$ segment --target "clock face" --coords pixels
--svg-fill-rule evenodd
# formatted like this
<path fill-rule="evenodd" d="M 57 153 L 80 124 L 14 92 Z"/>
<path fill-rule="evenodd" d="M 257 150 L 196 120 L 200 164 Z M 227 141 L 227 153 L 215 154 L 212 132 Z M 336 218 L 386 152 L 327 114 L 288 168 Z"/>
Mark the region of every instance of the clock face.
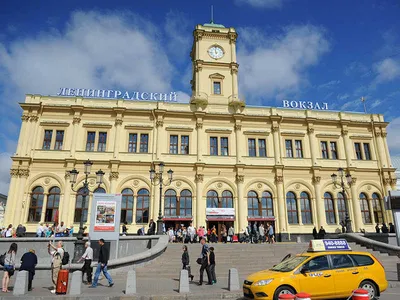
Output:
<path fill-rule="evenodd" d="M 211 46 L 213 47 L 209 48 L 208 52 L 210 56 L 211 57 L 215 59 L 219 59 L 223 57 L 224 56 L 224 52 L 222 48 L 218 46 Z"/>

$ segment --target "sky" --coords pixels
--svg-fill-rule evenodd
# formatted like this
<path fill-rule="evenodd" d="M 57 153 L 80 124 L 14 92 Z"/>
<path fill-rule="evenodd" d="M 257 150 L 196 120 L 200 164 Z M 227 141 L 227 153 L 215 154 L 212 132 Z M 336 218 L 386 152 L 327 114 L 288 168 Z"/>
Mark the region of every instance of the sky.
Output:
<path fill-rule="evenodd" d="M 189 55 L 192 42 L 192 33 L 195 25 L 211 22 L 210 6 L 214 6 L 214 22 L 235 28 L 238 33 L 237 49 L 239 68 L 239 93 L 245 97 L 247 105 L 282 106 L 282 100 L 326 102 L 332 110 L 364 112 L 360 98 L 365 96 L 368 113 L 382 113 L 388 123 L 388 143 L 392 155 L 400 155 L 400 111 L 397 104 L 400 97 L 400 0 L 341 0 L 331 1 L 309 0 L 175 0 L 171 1 L 159 0 L 135 1 L 130 0 L 40 1 L 0 1 L 0 193 L 8 194 L 10 158 L 15 151 L 21 123 L 21 109 L 18 104 L 24 101 L 24 94 L 56 95 L 61 87 L 66 87 L 161 92 L 177 91 L 179 101 L 187 102 L 190 96 L 191 63 Z"/>

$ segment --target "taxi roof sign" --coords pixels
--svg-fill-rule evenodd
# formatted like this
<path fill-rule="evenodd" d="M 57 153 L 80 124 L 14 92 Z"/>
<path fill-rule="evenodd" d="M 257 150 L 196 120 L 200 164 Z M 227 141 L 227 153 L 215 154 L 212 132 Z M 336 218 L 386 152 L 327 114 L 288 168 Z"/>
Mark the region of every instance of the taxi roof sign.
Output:
<path fill-rule="evenodd" d="M 322 240 L 311 240 L 309 244 L 309 247 L 308 252 L 332 251 L 342 251 L 347 250 L 347 251 L 351 250 L 351 249 L 348 243 L 345 239 L 324 239 Z"/>

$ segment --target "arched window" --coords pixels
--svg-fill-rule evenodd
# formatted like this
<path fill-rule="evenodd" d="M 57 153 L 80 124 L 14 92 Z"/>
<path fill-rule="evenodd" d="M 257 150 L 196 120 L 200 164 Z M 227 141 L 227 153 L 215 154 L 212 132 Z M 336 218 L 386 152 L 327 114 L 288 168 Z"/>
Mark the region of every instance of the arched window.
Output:
<path fill-rule="evenodd" d="M 258 196 L 256 192 L 254 191 L 249 191 L 247 196 L 248 202 L 248 217 L 257 216 L 259 216 L 259 209 Z"/>
<path fill-rule="evenodd" d="M 345 220 L 346 212 L 346 205 L 345 201 L 344 196 L 340 191 L 337 195 L 337 199 L 338 217 L 340 222 Z"/>
<path fill-rule="evenodd" d="M 179 215 L 182 216 L 192 216 L 192 194 L 189 190 L 185 189 L 180 193 L 180 197 L 179 202 L 180 202 L 179 209 Z"/>
<path fill-rule="evenodd" d="M 93 193 L 106 193 L 106 190 L 104 188 L 100 187 L 99 187 L 95 189 Z"/>
<path fill-rule="evenodd" d="M 74 218 L 74 222 L 76 223 L 80 222 L 81 218 L 83 218 L 83 223 L 87 222 L 88 212 L 89 200 L 89 196 L 87 195 L 85 200 L 85 204 L 83 208 L 83 197 L 85 190 L 83 187 L 79 189 L 76 195 L 75 213 Z"/>
<path fill-rule="evenodd" d="M 59 209 L 60 193 L 60 189 L 57 187 L 52 187 L 49 191 L 49 193 L 47 198 L 47 202 L 45 216 L 45 222 L 55 222 L 55 218 L 58 210 Z"/>
<path fill-rule="evenodd" d="M 42 187 L 38 186 L 33 189 L 31 195 L 29 211 L 28 218 L 28 222 L 40 222 L 41 220 L 41 216 L 43 204 L 44 196 L 44 191 Z"/>
<path fill-rule="evenodd" d="M 233 196 L 231 192 L 226 190 L 224 191 L 223 191 L 221 199 L 221 207 L 224 208 L 233 208 Z"/>
<path fill-rule="evenodd" d="M 137 198 L 136 209 L 136 223 L 139 224 L 147 224 L 149 221 L 149 195 L 150 195 L 148 190 L 146 189 L 140 189 L 138 192 Z"/>
<path fill-rule="evenodd" d="M 335 215 L 334 204 L 332 196 L 330 193 L 326 192 L 325 194 L 324 192 L 324 198 L 325 210 L 326 220 L 327 224 L 335 224 L 336 222 Z"/>
<path fill-rule="evenodd" d="M 177 195 L 175 191 L 171 189 L 170 189 L 166 191 L 164 197 L 164 215 L 167 216 L 177 216 Z"/>
<path fill-rule="evenodd" d="M 302 192 L 300 196 L 301 213 L 302 219 L 302 223 L 305 224 L 312 224 L 313 222 L 312 216 L 311 201 L 310 201 L 308 193 L 304 192 Z"/>
<path fill-rule="evenodd" d="M 268 191 L 264 191 L 262 194 L 261 203 L 261 208 L 260 206 L 261 212 L 261 216 L 265 217 L 274 216 L 273 203 L 272 195 Z"/>
<path fill-rule="evenodd" d="M 123 223 L 127 222 L 125 223 L 131 224 L 133 221 L 133 211 L 134 195 L 132 190 L 128 188 L 122 191 L 121 214 L 121 218 L 120 222 Z"/>
<path fill-rule="evenodd" d="M 211 190 L 207 192 L 207 208 L 218 208 L 218 195 L 216 191 L 212 190 Z"/>
<path fill-rule="evenodd" d="M 363 193 L 361 193 L 359 197 L 360 203 L 361 212 L 364 225 L 365 224 L 370 224 L 371 222 L 371 217 L 367 198 L 365 194 Z"/>
<path fill-rule="evenodd" d="M 377 193 L 373 193 L 372 196 L 372 203 L 373 211 L 375 222 L 379 223 L 383 223 L 384 222 L 382 209 L 381 202 L 379 195 Z"/>
<path fill-rule="evenodd" d="M 298 224 L 298 220 L 297 205 L 296 197 L 294 193 L 292 192 L 288 192 L 286 196 L 287 207 L 288 223 L 291 224 Z"/>

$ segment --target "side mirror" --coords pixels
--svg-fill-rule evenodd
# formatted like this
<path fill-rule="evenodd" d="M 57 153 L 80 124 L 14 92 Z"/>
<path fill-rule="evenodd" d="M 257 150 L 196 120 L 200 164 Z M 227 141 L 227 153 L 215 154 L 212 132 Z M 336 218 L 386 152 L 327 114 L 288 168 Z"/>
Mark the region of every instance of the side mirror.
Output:
<path fill-rule="evenodd" d="M 300 272 L 301 274 L 305 274 L 309 272 L 310 272 L 309 268 L 305 266 L 303 266 Z"/>

